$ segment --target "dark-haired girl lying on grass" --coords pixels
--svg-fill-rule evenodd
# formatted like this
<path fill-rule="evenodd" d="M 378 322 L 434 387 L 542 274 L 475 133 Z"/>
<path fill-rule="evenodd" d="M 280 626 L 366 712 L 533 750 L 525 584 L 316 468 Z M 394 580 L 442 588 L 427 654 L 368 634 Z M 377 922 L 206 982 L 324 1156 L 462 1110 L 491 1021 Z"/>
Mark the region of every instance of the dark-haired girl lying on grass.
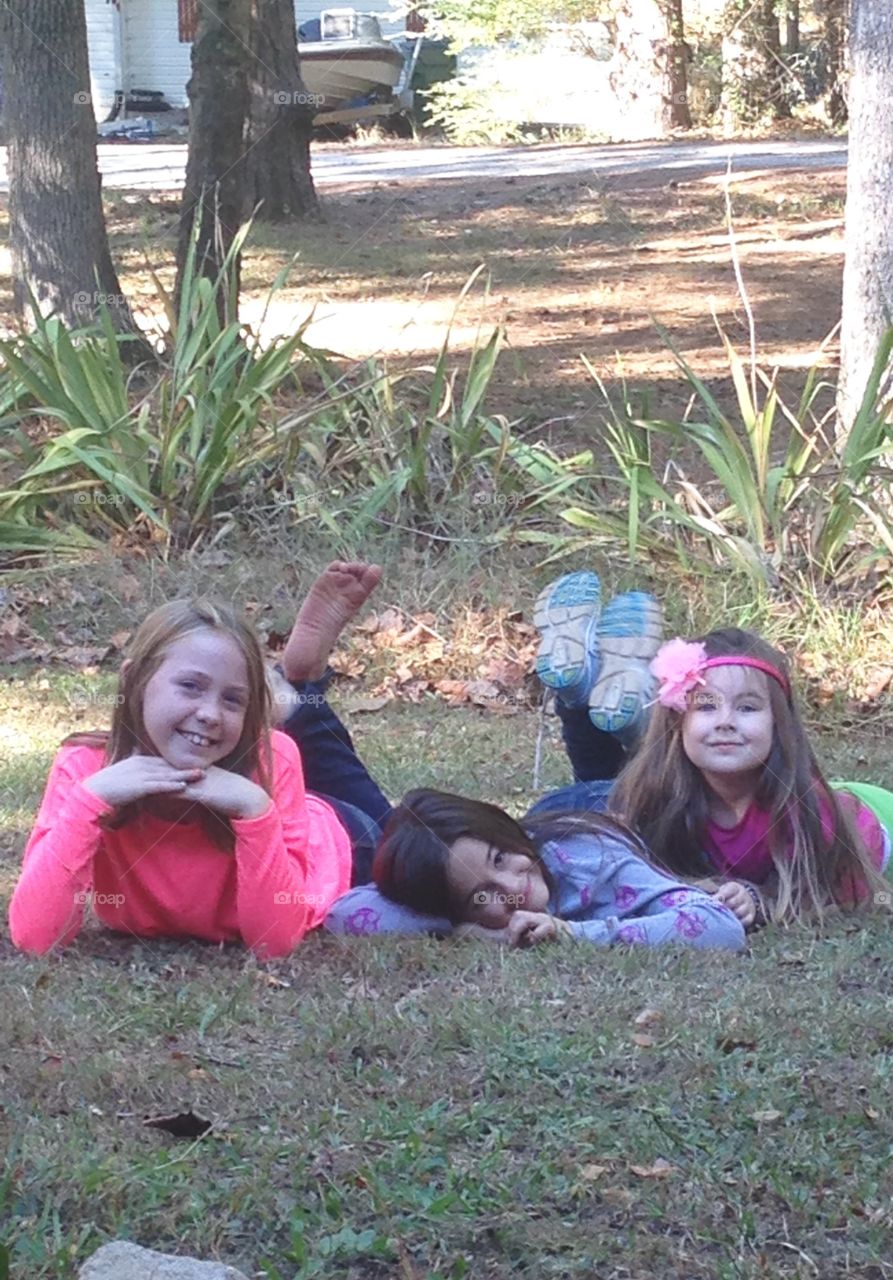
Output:
<path fill-rule="evenodd" d="M 731 910 L 704 892 L 669 878 L 652 866 L 632 832 L 615 820 L 597 813 L 530 815 L 520 824 L 495 805 L 422 788 L 409 793 L 389 817 L 375 857 L 373 872 L 376 885 L 357 887 L 334 904 L 325 926 L 338 933 L 416 932 L 451 931 L 517 946 L 564 940 L 641 945 L 672 943 L 688 946 L 740 950 L 744 945 L 744 929 Z"/>

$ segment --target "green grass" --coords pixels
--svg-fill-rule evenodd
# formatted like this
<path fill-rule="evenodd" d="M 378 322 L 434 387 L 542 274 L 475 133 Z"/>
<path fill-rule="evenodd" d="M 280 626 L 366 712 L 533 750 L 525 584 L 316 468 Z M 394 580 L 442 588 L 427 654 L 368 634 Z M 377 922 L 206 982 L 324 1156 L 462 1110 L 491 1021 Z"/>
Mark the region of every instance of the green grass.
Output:
<path fill-rule="evenodd" d="M 289 959 L 264 970 L 240 949 L 121 939 L 90 926 L 64 955 L 29 960 L 0 940 L 0 1004 L 5 1014 L 0 1241 L 10 1247 L 13 1277 L 71 1280 L 84 1258 L 105 1239 L 125 1237 L 157 1249 L 221 1258 L 267 1280 L 402 1278 L 616 1277 L 730 1278 L 889 1276 L 890 1197 L 893 956 L 888 923 L 838 921 L 821 938 L 808 931 L 761 934 L 748 956 L 558 949 L 508 954 L 472 944 L 312 937 Z M 430 702 L 352 718 L 356 740 L 391 795 L 424 781 L 498 799 L 520 813 L 532 795 L 534 713 L 499 717 Z M 110 679 L 10 669 L 0 691 L 0 718 L 6 727 L 2 880 L 7 892 L 56 741 L 71 728 L 96 723 L 113 687 Z M 214 1122 L 206 1137 L 190 1143 L 142 1126 L 143 1117 L 189 1109 Z M 860 737 L 861 776 L 889 780 L 882 726 Z M 543 786 L 567 780 L 554 720 L 546 723 Z M 856 760 L 838 739 L 830 763 L 844 770 Z M 660 1015 L 643 1030 L 634 1020 L 647 1007 Z M 644 1177 L 661 1160 L 672 1166 L 668 1176 Z"/>

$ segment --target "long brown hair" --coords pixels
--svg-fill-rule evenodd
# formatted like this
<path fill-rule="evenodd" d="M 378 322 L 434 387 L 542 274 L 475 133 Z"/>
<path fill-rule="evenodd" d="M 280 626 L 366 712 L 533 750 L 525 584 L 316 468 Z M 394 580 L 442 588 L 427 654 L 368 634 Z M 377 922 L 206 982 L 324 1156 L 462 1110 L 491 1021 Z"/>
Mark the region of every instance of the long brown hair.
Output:
<path fill-rule="evenodd" d="M 261 645 L 251 626 L 226 604 L 205 599 L 175 600 L 157 608 L 141 623 L 129 647 L 128 658 L 120 674 L 111 731 L 77 733 L 67 738 L 64 744 L 104 746 L 106 766 L 128 758 L 136 752 L 155 755 L 143 718 L 145 688 L 161 664 L 171 644 L 189 633 L 210 628 L 235 640 L 245 660 L 248 679 L 248 695 L 242 732 L 235 749 L 217 763 L 220 768 L 257 780 L 264 789 L 270 791 L 270 697 Z M 201 820 L 208 834 L 220 848 L 231 852 L 236 842 L 230 819 L 201 805 Z M 115 811 L 103 823 L 112 830 L 135 818 L 144 805 L 139 801 Z"/>
<path fill-rule="evenodd" d="M 770 916 L 785 924 L 813 912 L 820 916 L 831 901 L 849 905 L 845 886 L 866 885 L 870 893 L 878 893 L 885 884 L 855 826 L 827 782 L 808 739 L 797 704 L 774 678 L 766 677 L 773 720 L 772 745 L 754 796 L 755 804 L 769 814 L 770 851 L 778 877 L 778 895 Z M 648 847 L 659 866 L 690 880 L 710 874 L 706 859 L 709 791 L 701 773 L 688 759 L 681 740 L 684 713 L 656 704 L 641 744 L 611 793 L 611 808 L 623 814 Z M 754 633 L 736 628 L 714 630 L 700 639 L 709 657 L 744 654 L 776 667 L 791 687 L 790 667 L 784 655 Z"/>
<path fill-rule="evenodd" d="M 585 833 L 625 839 L 641 857 L 645 854 L 634 834 L 616 819 L 601 813 L 544 813 L 519 823 L 497 805 L 421 787 L 408 793 L 388 817 L 374 857 L 373 877 L 379 889 L 392 900 L 427 914 L 448 917 L 454 923 L 460 923 L 449 890 L 448 868 L 452 844 L 464 837 L 477 839 L 504 852 L 521 853 L 537 863 L 551 895 L 556 885 L 541 856 L 544 843 Z"/>

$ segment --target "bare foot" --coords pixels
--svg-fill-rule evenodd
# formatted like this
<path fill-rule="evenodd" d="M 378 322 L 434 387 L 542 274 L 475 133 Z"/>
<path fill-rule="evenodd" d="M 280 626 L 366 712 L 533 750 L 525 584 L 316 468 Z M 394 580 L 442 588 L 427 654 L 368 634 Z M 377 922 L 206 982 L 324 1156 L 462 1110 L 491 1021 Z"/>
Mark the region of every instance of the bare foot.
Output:
<path fill-rule="evenodd" d="M 319 679 L 324 674 L 330 653 L 343 629 L 363 606 L 380 581 L 382 574 L 382 567 L 361 562 L 336 562 L 331 563 L 314 582 L 301 606 L 283 655 L 283 670 L 288 680 L 294 682 Z"/>

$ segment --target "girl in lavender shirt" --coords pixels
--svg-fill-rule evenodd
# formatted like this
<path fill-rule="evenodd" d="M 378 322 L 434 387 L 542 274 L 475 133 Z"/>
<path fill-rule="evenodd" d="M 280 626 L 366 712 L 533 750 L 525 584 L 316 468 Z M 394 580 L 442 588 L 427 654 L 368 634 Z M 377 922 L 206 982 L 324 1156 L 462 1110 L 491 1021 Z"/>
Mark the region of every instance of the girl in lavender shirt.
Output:
<path fill-rule="evenodd" d="M 547 814 L 517 822 L 495 805 L 427 789 L 411 791 L 388 819 L 372 868 L 376 884 L 356 888 L 336 902 L 325 924 L 333 933 L 450 932 L 520 946 L 563 940 L 652 946 L 667 943 L 693 947 L 741 950 L 745 944 L 744 929 L 731 910 L 702 891 L 669 878 L 646 862 L 642 846 L 625 826 L 601 814 Z"/>

